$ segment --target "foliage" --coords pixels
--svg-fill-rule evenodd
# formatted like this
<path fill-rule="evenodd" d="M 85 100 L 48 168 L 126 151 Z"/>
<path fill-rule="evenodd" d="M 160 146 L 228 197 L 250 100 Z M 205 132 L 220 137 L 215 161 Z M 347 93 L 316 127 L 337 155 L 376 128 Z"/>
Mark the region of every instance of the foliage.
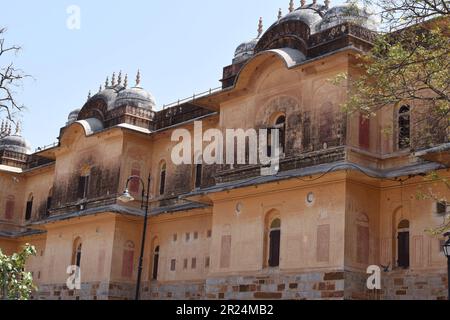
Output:
<path fill-rule="evenodd" d="M 36 251 L 35 247 L 28 244 L 26 244 L 21 252 L 8 256 L 4 254 L 0 251 L 0 298 L 8 300 L 28 300 L 33 290 L 36 290 L 33 281 L 31 273 L 25 271 L 25 265 L 28 258 L 36 255 Z"/>
<path fill-rule="evenodd" d="M 381 19 L 380 28 L 371 51 L 357 56 L 358 66 L 348 74 L 341 74 L 332 81 L 336 84 L 346 86 L 349 93 L 348 101 L 342 107 L 349 113 L 361 113 L 367 117 L 372 117 L 382 108 L 407 104 L 412 106 L 414 116 L 411 120 L 411 128 L 415 135 L 414 145 L 423 147 L 448 141 L 449 135 L 450 113 L 450 0 L 350 0 L 354 6 L 366 7 L 371 6 Z M 450 190 L 450 182 L 433 172 L 426 179 L 434 185 L 445 184 L 446 190 Z M 441 226 L 427 230 L 433 234 L 441 234 L 450 229 L 450 218 L 446 216 Z M 434 194 L 431 189 L 426 192 L 420 191 L 418 196 L 423 199 L 443 200 Z"/>
<path fill-rule="evenodd" d="M 5 38 L 6 28 L 0 27 L 0 120 L 6 120 L 9 122 L 15 123 L 18 115 L 24 108 L 17 100 L 15 90 L 22 85 L 22 79 L 29 77 L 20 69 L 15 67 L 14 63 L 9 60 L 9 53 L 17 54 L 22 48 L 18 46 L 7 46 Z M 0 130 L 0 138 L 8 134 L 9 130 L 3 129 L 5 130 Z"/>

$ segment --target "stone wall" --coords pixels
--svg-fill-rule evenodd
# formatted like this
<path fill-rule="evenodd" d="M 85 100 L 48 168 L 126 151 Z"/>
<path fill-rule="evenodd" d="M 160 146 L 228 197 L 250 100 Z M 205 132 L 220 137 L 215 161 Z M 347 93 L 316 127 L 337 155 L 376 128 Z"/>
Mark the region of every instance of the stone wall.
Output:
<path fill-rule="evenodd" d="M 81 290 L 69 290 L 66 285 L 40 285 L 37 292 L 33 293 L 32 300 L 129 300 L 134 299 L 135 285 L 133 284 L 117 283 L 111 283 L 104 282 L 100 283 L 81 283 Z"/>
<path fill-rule="evenodd" d="M 328 299 L 344 299 L 344 272 L 318 273 L 292 274 L 279 274 L 229 277 L 225 278 L 214 278 L 206 280 L 206 285 L 207 299 L 225 299 L 229 300 L 242 299 L 248 300 L 257 299 L 274 299 L 297 300 Z"/>
<path fill-rule="evenodd" d="M 429 273 L 425 274 L 418 272 L 414 272 L 407 270 L 401 270 L 382 274 L 382 284 L 383 288 L 387 288 L 383 292 L 383 299 L 390 300 L 447 300 L 448 291 L 447 282 L 447 273 Z"/>
<path fill-rule="evenodd" d="M 344 271 L 305 273 L 301 274 L 284 274 L 269 272 L 265 274 L 211 278 L 204 281 L 171 283 L 147 282 L 143 283 L 142 288 L 141 299 L 146 300 L 256 300 L 260 299 L 273 300 L 433 300 L 447 300 L 447 275 L 438 273 L 434 274 L 421 274 L 402 270 L 382 274 L 382 290 L 371 291 L 366 288 L 367 275 L 363 273 Z M 85 283 L 81 285 L 81 290 L 68 290 L 65 285 L 48 285 L 40 286 L 39 291 L 33 295 L 33 299 L 46 300 L 129 300 L 134 299 L 135 284 L 129 283 Z"/>

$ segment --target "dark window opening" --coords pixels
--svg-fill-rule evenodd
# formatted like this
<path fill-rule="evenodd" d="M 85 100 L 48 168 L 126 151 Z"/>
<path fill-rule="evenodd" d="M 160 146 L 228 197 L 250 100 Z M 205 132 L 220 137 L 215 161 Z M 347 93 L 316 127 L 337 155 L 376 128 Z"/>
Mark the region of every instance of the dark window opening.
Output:
<path fill-rule="evenodd" d="M 275 128 L 279 130 L 279 138 L 280 150 L 280 154 L 282 154 L 285 152 L 286 136 L 286 117 L 283 115 L 278 117 L 275 124 Z"/>
<path fill-rule="evenodd" d="M 410 129 L 411 131 L 410 124 L 410 107 L 408 106 L 402 106 L 399 111 L 398 120 L 398 145 L 399 149 L 405 149 L 409 148 L 411 144 L 410 137 L 411 134 Z"/>
<path fill-rule="evenodd" d="M 172 259 L 171 261 L 170 268 L 171 271 L 175 271 L 176 269 L 176 259 Z"/>
<path fill-rule="evenodd" d="M 445 202 L 438 202 L 437 205 L 437 214 L 446 214 L 447 212 L 447 203 Z"/>
<path fill-rule="evenodd" d="M 32 196 L 31 199 L 27 202 L 26 206 L 26 210 L 25 217 L 26 221 L 29 221 L 31 219 L 32 215 L 33 200 Z"/>
<path fill-rule="evenodd" d="M 161 168 L 160 175 L 160 182 L 159 193 L 160 195 L 164 195 L 165 193 L 166 175 L 166 164 L 163 164 Z"/>
<path fill-rule="evenodd" d="M 274 128 L 268 128 L 267 135 L 267 156 L 270 157 L 272 156 L 272 129 Z"/>
<path fill-rule="evenodd" d="M 78 192 L 78 199 L 86 199 L 88 194 L 89 178 L 89 176 L 81 176 L 79 177 Z"/>
<path fill-rule="evenodd" d="M 306 112 L 304 116 L 303 129 L 303 136 L 302 143 L 303 149 L 309 149 L 311 144 L 311 128 L 310 113 L 308 112 Z"/>
<path fill-rule="evenodd" d="M 153 262 L 153 267 L 152 278 L 153 280 L 157 280 L 158 274 L 159 256 L 160 248 L 158 245 L 155 249 L 154 253 Z"/>
<path fill-rule="evenodd" d="M 78 267 L 82 266 L 81 265 L 81 260 L 82 248 L 82 244 L 79 244 L 76 251 L 75 264 Z"/>
<path fill-rule="evenodd" d="M 279 219 L 275 219 L 272 223 L 270 230 L 269 237 L 269 267 L 278 267 L 280 263 L 280 251 L 281 229 L 281 222 Z"/>
<path fill-rule="evenodd" d="M 52 198 L 50 195 L 47 199 L 46 210 L 46 215 L 48 216 L 50 213 L 50 211 L 52 203 Z"/>
<path fill-rule="evenodd" d="M 409 225 L 409 221 L 405 220 L 399 224 L 398 229 L 397 241 L 398 243 L 398 267 L 407 269 L 410 265 L 410 244 L 409 237 L 410 239 Z"/>
<path fill-rule="evenodd" d="M 365 116 L 361 114 L 360 116 L 359 131 L 359 146 L 364 149 L 369 149 L 370 147 L 370 119 L 366 118 Z"/>
<path fill-rule="evenodd" d="M 195 188 L 199 188 L 201 187 L 202 179 L 202 164 L 198 164 L 196 165 L 195 176 Z"/>

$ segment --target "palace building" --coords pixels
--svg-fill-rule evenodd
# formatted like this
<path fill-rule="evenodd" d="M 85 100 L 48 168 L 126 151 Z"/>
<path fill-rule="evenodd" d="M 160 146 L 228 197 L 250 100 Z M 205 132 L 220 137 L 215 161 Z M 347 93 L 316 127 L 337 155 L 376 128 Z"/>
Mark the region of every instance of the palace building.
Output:
<path fill-rule="evenodd" d="M 134 201 L 125 203 L 118 200 L 130 176 L 150 177 L 150 205 L 144 254 L 141 293 L 141 299 L 447 299 L 446 260 L 442 252 L 443 238 L 430 235 L 426 229 L 440 225 L 450 209 L 442 199 L 450 196 L 450 190 L 442 183 L 424 177 L 433 172 L 449 178 L 450 148 L 448 126 L 418 131 L 415 123 L 426 106 L 419 106 L 412 101 L 380 109 L 374 117 L 343 113 L 341 106 L 347 99 L 348 90 L 329 81 L 341 73 L 353 76 L 358 75 L 358 55 L 371 49 L 378 21 L 364 8 L 349 9 L 349 3 L 331 7 L 329 1 L 304 3 L 297 10 L 291 1 L 289 13 L 282 15 L 263 33 L 261 20 L 257 36 L 239 45 L 230 64 L 223 69 L 222 87 L 158 109 L 152 95 L 141 87 L 139 73 L 133 87 L 119 73 L 82 106 L 70 113 L 55 145 L 33 151 L 18 129 L 14 134 L 6 124 L 1 127 L 6 136 L 0 140 L 0 249 L 11 255 L 28 242 L 37 248 L 37 256 L 30 258 L 27 269 L 32 272 L 38 291 L 33 294 L 33 299 L 134 299 L 143 228 L 142 184 L 133 179 L 128 186 Z M 282 151 L 278 174 L 261 176 L 261 165 L 193 164 L 174 165 L 171 160 L 172 149 L 178 142 L 171 142 L 172 131 L 183 128 L 193 133 L 195 121 L 201 121 L 203 129 L 254 128 L 279 128 Z M 381 266 L 381 290 L 367 290 L 367 268 L 373 265 Z M 67 288 L 68 266 L 80 266 L 81 289 Z M 430 192 L 437 197 L 418 196 Z"/>

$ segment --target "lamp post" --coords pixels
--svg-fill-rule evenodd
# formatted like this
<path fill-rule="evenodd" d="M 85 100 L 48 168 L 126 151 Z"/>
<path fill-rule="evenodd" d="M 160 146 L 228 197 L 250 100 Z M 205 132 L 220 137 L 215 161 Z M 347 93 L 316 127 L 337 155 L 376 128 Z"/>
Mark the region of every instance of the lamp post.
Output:
<path fill-rule="evenodd" d="M 147 182 L 147 188 L 145 188 L 145 184 L 143 180 L 138 176 L 130 176 L 127 180 L 125 190 L 121 196 L 117 199 L 125 203 L 128 203 L 135 200 L 129 192 L 128 187 L 129 183 L 133 180 L 139 180 L 142 185 L 142 196 L 141 209 L 145 210 L 143 232 L 142 237 L 140 257 L 139 258 L 139 262 L 137 280 L 135 298 L 135 300 L 139 300 L 141 280 L 143 265 L 143 261 L 145 245 L 147 228 L 148 213 L 149 209 L 150 191 L 151 175 L 149 174 Z"/>
<path fill-rule="evenodd" d="M 447 267 L 448 289 L 448 300 L 450 300 L 450 232 L 448 232 L 443 235 L 446 237 L 448 237 L 448 239 L 443 246 L 443 250 L 445 255 L 447 258 Z"/>

